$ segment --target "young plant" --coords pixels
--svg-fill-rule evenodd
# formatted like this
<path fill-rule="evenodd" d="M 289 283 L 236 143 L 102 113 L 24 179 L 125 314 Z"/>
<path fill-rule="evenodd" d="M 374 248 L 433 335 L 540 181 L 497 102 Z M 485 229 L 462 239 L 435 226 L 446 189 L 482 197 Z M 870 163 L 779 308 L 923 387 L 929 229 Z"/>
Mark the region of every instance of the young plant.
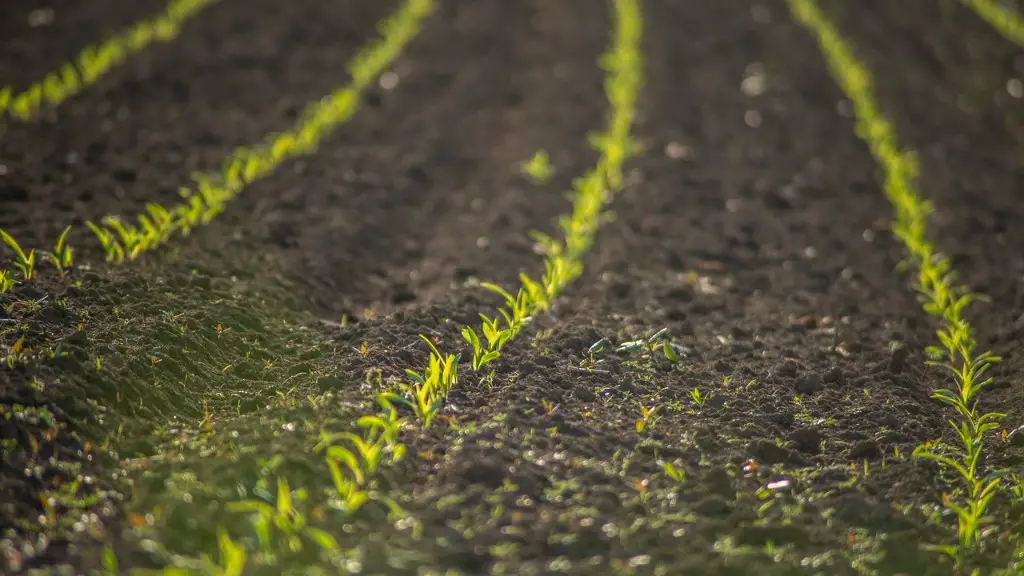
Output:
<path fill-rule="evenodd" d="M 268 557 L 274 556 L 278 547 L 288 552 L 297 553 L 303 551 L 305 539 L 325 550 L 330 551 L 339 549 L 337 542 L 329 533 L 309 525 L 306 515 L 294 505 L 309 499 L 305 489 L 290 490 L 286 479 L 278 477 L 276 503 L 272 504 L 262 500 L 254 499 L 228 503 L 225 508 L 230 512 L 252 514 L 255 528 L 262 553 Z"/>
<path fill-rule="evenodd" d="M 1001 472 L 985 474 L 979 469 L 985 433 L 997 428 L 1004 415 L 996 412 L 979 413 L 976 405 L 978 393 L 993 381 L 984 375 L 1000 359 L 989 352 L 976 353 L 970 325 L 962 316 L 966 306 L 982 297 L 957 286 L 951 262 L 939 253 L 928 238 L 928 219 L 934 210 L 932 203 L 919 195 L 914 184 L 920 171 L 914 151 L 900 149 L 895 127 L 881 112 L 873 94 L 871 73 L 856 56 L 846 41 L 813 0 L 787 0 L 795 19 L 814 34 L 834 76 L 853 104 L 857 120 L 857 132 L 866 142 L 876 161 L 883 167 L 885 176 L 883 189 L 895 211 L 892 232 L 904 245 L 908 254 L 904 263 L 906 268 L 917 268 L 915 288 L 924 311 L 939 320 L 943 326 L 937 332 L 940 345 L 927 348 L 929 363 L 945 369 L 952 376 L 953 386 L 935 390 L 932 397 L 952 408 L 960 421 L 949 420 L 959 440 L 959 456 L 938 448 L 938 442 L 926 443 L 915 448 L 914 456 L 934 461 L 959 477 L 964 487 L 964 500 L 957 502 L 953 496 L 943 495 L 943 505 L 954 513 L 958 521 L 958 544 L 934 547 L 951 557 L 962 568 L 966 553 L 980 545 L 984 526 L 992 521 L 986 512 L 1000 482 Z"/>
<path fill-rule="evenodd" d="M 678 483 L 682 483 L 686 478 L 686 474 L 685 469 L 676 467 L 670 462 L 665 461 L 661 463 L 663 470 L 667 476 Z"/>
<path fill-rule="evenodd" d="M 111 231 L 90 221 L 86 221 L 86 226 L 92 231 L 99 241 L 104 251 L 107 262 L 123 262 L 125 255 L 124 249 Z"/>
<path fill-rule="evenodd" d="M 698 409 L 702 409 L 708 400 L 710 400 L 714 395 L 714 393 L 710 393 L 706 395 L 702 394 L 698 387 L 694 387 L 690 392 L 690 396 L 698 408 Z"/>
<path fill-rule="evenodd" d="M 0 294 L 4 294 L 12 288 L 18 283 L 13 277 L 9 270 L 5 269 L 0 269 Z"/>
<path fill-rule="evenodd" d="M 422 421 L 425 428 L 430 426 L 448 392 L 457 384 L 457 370 L 461 355 L 442 355 L 434 345 L 426 336 L 420 335 L 430 348 L 431 352 L 427 366 L 422 373 L 407 368 L 406 374 L 413 382 L 401 385 L 409 397 L 403 404 L 411 405 L 415 413 Z"/>
<path fill-rule="evenodd" d="M 71 247 L 67 245 L 66 238 L 72 227 L 69 225 L 63 231 L 55 244 L 53 251 L 45 254 L 58 271 L 61 277 L 64 277 L 66 273 L 72 264 L 73 258 Z"/>
<path fill-rule="evenodd" d="M 21 272 L 23 279 L 27 281 L 32 279 L 34 276 L 36 260 L 36 254 L 34 249 L 29 251 L 27 255 L 14 238 L 4 230 L 0 229 L 0 238 L 15 254 L 14 266 Z"/>
<path fill-rule="evenodd" d="M 638 434 L 642 433 L 645 429 L 652 428 L 657 419 L 657 415 L 663 405 L 658 405 L 650 409 L 640 405 L 641 417 L 635 423 L 635 429 Z"/>
<path fill-rule="evenodd" d="M 538 150 L 531 159 L 522 163 L 520 167 L 522 173 L 526 175 L 536 184 L 546 184 L 554 174 L 554 167 L 551 165 L 548 153 L 544 150 Z"/>

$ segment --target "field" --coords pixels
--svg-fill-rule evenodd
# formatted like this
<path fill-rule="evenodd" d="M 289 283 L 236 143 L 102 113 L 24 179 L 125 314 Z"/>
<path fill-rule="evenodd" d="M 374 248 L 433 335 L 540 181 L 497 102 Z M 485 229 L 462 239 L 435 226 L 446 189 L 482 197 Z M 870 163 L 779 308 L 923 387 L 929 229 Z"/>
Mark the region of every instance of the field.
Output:
<path fill-rule="evenodd" d="M 29 0 L 0 7 L 0 574 L 299 574 L 1024 575 L 1024 239 L 1024 118 L 1024 5 L 996 0 L 472 0 L 133 0 Z"/>

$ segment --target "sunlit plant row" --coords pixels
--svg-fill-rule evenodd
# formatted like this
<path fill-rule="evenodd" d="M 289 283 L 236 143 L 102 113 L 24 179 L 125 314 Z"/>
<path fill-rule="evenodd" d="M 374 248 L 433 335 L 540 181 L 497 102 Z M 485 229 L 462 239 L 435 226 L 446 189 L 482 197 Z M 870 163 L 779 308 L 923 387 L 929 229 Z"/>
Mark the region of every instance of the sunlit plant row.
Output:
<path fill-rule="evenodd" d="M 962 0 L 962 2 L 1003 36 L 1009 40 L 1024 48 L 1024 18 L 1017 12 L 992 0 Z"/>
<path fill-rule="evenodd" d="M 605 88 L 611 108 L 605 132 L 591 135 L 590 142 L 600 155 L 597 165 L 589 172 L 574 181 L 572 212 L 560 218 L 558 224 L 563 237 L 558 240 L 536 230 L 530 234 L 544 254 L 544 272 L 537 281 L 525 274 L 520 274 L 520 285 L 515 295 L 500 286 L 490 283 L 482 283 L 483 287 L 501 296 L 505 305 L 498 309 L 496 315 L 481 314 L 482 322 L 478 331 L 470 326 L 463 327 L 462 336 L 472 347 L 472 367 L 475 372 L 500 357 L 500 351 L 509 342 L 537 315 L 546 312 L 562 291 L 583 272 L 582 257 L 590 248 L 602 219 L 602 210 L 623 187 L 622 165 L 629 155 L 639 149 L 630 136 L 636 109 L 636 100 L 642 81 L 642 55 L 639 42 L 642 31 L 641 11 L 634 0 L 619 0 L 614 3 L 616 14 L 612 48 L 600 58 L 599 63 L 607 72 Z"/>
<path fill-rule="evenodd" d="M 590 139 L 601 155 L 596 167 L 576 182 L 572 213 L 560 221 L 563 237 L 560 242 L 539 234 L 534 235 L 545 249 L 545 273 L 538 283 L 524 276 L 517 297 L 494 285 L 486 285 L 507 299 L 499 319 L 486 318 L 483 328 L 486 344 L 474 339 L 476 332 L 468 327 L 464 335 L 474 347 L 474 369 L 481 368 L 500 354 L 499 350 L 529 323 L 531 317 L 544 310 L 582 270 L 581 257 L 590 246 L 601 219 L 601 210 L 622 187 L 622 164 L 635 147 L 630 138 L 638 92 L 642 82 L 642 61 L 640 47 L 642 24 L 640 9 L 636 0 L 614 0 L 615 23 L 611 50 L 602 57 L 600 62 L 607 72 L 606 87 L 611 109 L 606 132 Z M 372 498 L 387 505 L 396 518 L 405 515 L 397 503 L 370 489 L 372 477 L 381 465 L 395 462 L 404 457 L 406 450 L 398 435 L 409 420 L 400 410 L 410 411 L 423 428 L 429 427 L 435 419 L 444 399 L 457 384 L 461 354 L 443 354 L 429 338 L 421 337 L 430 350 L 428 364 L 420 371 L 406 370 L 407 381 L 397 390 L 378 394 L 375 399 L 381 408 L 380 413 L 357 418 L 356 425 L 363 433 L 321 434 L 315 450 L 325 454 L 333 485 L 332 507 L 350 515 Z M 252 512 L 263 559 L 275 551 L 271 532 L 278 533 L 277 540 L 291 541 L 300 547 L 303 540 L 311 542 L 325 552 L 337 551 L 337 542 L 324 532 L 305 533 L 298 526 L 285 483 L 279 492 L 277 505 L 252 502 L 233 505 L 234 510 Z M 224 562 L 230 561 L 239 566 L 237 550 L 224 535 L 221 548 Z M 230 560 L 224 550 L 232 551 Z"/>
<path fill-rule="evenodd" d="M 932 460 L 959 478 L 962 487 L 954 494 L 943 494 L 942 504 L 954 513 L 958 521 L 958 544 L 934 547 L 960 564 L 967 554 L 979 548 L 992 520 L 986 512 L 1000 482 L 1000 473 L 982 471 L 981 462 L 985 434 L 999 428 L 1003 413 L 981 413 L 977 407 L 977 394 L 993 381 L 985 373 L 1000 359 L 989 352 L 978 352 L 971 326 L 963 315 L 968 305 L 982 297 L 958 284 L 951 262 L 939 252 L 928 238 L 928 218 L 935 209 L 915 188 L 919 168 L 915 154 L 899 147 L 895 130 L 874 101 L 871 72 L 858 59 L 832 23 L 823 15 L 814 0 L 787 0 L 795 18 L 815 35 L 837 81 L 853 104 L 857 118 L 856 132 L 867 144 L 874 158 L 884 168 L 884 191 L 896 212 L 891 228 L 907 249 L 907 261 L 916 271 L 914 286 L 924 311 L 939 320 L 938 344 L 928 347 L 929 364 L 941 367 L 951 376 L 952 386 L 934 390 L 932 397 L 953 409 L 957 419 L 949 421 L 959 442 L 958 446 L 947 446 L 939 442 L 931 442 L 918 446 L 913 453 L 917 457 Z"/>
<path fill-rule="evenodd" d="M 138 22 L 100 43 L 86 46 L 73 61 L 66 62 L 20 93 L 10 86 L 0 87 L 0 121 L 5 115 L 23 121 L 31 119 L 45 106 L 55 107 L 93 84 L 106 73 L 122 63 L 131 55 L 140 51 L 157 42 L 169 42 L 178 36 L 183 23 L 205 8 L 222 0 L 172 0 L 161 14 Z"/>
<path fill-rule="evenodd" d="M 175 234 L 188 235 L 194 228 L 207 223 L 224 210 L 228 203 L 238 195 L 246 185 L 267 176 L 287 160 L 314 152 L 322 139 L 334 129 L 349 120 L 357 110 L 361 93 L 394 61 L 404 47 L 418 32 L 424 19 L 434 8 L 434 0 L 409 0 L 401 10 L 383 21 L 377 26 L 383 38 L 358 52 L 347 66 L 352 78 L 348 85 L 309 105 L 296 125 L 289 131 L 271 136 L 263 145 L 236 150 L 225 163 L 221 172 L 193 175 L 193 186 L 180 189 L 182 202 L 170 207 L 149 203 L 145 212 L 136 216 L 133 222 L 118 215 L 108 215 L 87 224 L 103 246 L 108 261 L 131 259 L 163 243 Z"/>

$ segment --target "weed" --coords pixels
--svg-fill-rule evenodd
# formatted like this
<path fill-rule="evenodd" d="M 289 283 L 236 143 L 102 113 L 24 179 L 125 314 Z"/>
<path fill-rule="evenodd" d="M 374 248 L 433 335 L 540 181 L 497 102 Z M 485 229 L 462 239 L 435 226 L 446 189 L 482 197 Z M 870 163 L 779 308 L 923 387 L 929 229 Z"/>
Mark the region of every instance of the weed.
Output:
<path fill-rule="evenodd" d="M 938 253 L 927 237 L 927 219 L 935 209 L 929 201 L 919 196 L 913 185 L 919 170 L 914 152 L 899 149 L 894 127 L 880 112 L 873 98 L 871 75 L 812 0 L 788 0 L 791 10 L 798 21 L 814 32 L 836 78 L 853 103 L 857 117 L 857 132 L 867 143 L 874 157 L 885 169 L 884 191 L 896 211 L 892 229 L 908 251 L 907 264 L 913 264 L 917 273 L 915 287 L 923 310 L 941 321 L 942 326 L 937 333 L 940 345 L 927 347 L 928 363 L 943 368 L 953 377 L 953 387 L 934 390 L 932 397 L 953 408 L 961 421 L 949 420 L 960 442 L 959 454 L 954 455 L 933 441 L 916 447 L 913 453 L 916 457 L 932 460 L 957 474 L 965 488 L 965 500 L 961 503 L 945 494 L 942 504 L 954 513 L 958 521 L 958 545 L 933 547 L 961 564 L 966 552 L 980 545 L 984 526 L 992 521 L 987 515 L 988 506 L 1001 480 L 1001 472 L 983 475 L 979 468 L 984 435 L 997 428 L 1004 415 L 996 412 L 979 414 L 976 408 L 976 395 L 993 380 L 984 375 L 1000 359 L 989 352 L 976 353 L 970 325 L 961 315 L 967 306 L 983 297 L 955 284 L 956 278 L 950 260 Z"/>
<path fill-rule="evenodd" d="M 23 279 L 27 281 L 32 279 L 35 271 L 36 257 L 35 249 L 31 250 L 26 254 L 16 240 L 4 230 L 0 229 L 0 238 L 15 254 L 14 266 L 21 272 Z"/>

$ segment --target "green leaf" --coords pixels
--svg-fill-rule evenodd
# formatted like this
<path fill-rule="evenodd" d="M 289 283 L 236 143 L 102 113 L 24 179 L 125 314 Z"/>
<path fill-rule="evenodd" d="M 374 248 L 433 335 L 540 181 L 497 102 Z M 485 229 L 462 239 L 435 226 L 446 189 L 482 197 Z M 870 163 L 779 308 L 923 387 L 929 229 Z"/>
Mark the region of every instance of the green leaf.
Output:
<path fill-rule="evenodd" d="M 338 547 L 338 543 L 330 534 L 320 529 L 313 527 L 307 527 L 304 533 L 322 549 L 329 552 L 337 551 Z"/>

